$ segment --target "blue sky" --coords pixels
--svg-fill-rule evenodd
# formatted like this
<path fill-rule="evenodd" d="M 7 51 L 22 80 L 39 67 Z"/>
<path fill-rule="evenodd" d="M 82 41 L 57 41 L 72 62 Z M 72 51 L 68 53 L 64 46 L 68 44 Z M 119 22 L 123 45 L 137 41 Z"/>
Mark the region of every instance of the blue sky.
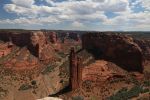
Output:
<path fill-rule="evenodd" d="M 0 0 L 0 27 L 1 29 L 6 28 L 35 29 L 61 29 L 67 30 L 65 29 L 72 30 L 87 30 L 108 31 L 150 31 L 150 0 Z"/>

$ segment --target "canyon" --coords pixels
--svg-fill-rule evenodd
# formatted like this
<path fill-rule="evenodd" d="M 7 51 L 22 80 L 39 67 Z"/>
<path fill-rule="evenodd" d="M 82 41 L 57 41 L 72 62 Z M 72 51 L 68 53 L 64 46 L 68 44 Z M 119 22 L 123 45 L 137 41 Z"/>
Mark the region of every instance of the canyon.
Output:
<path fill-rule="evenodd" d="M 85 98 L 85 100 L 89 100 L 91 94 L 99 98 L 98 100 L 107 98 L 111 96 L 116 91 L 124 86 L 129 87 L 133 87 L 135 83 L 131 81 L 133 77 L 135 81 L 144 82 L 146 78 L 149 74 L 150 60 L 150 41 L 142 39 L 136 38 L 126 34 L 122 34 L 111 32 L 86 32 L 81 34 L 69 33 L 70 32 L 62 33 L 58 33 L 54 31 L 37 31 L 21 31 L 12 32 L 10 31 L 0 32 L 0 75 L 2 83 L 0 85 L 1 90 L 0 93 L 4 93 L 6 95 L 0 95 L 0 98 L 4 99 L 12 100 L 13 93 L 18 96 L 13 98 L 17 100 L 21 99 L 24 100 L 23 96 L 26 95 L 33 100 L 55 95 L 60 98 L 64 100 L 68 100 L 72 98 L 77 96 L 81 96 Z M 70 90 L 67 92 L 62 92 L 62 91 Z M 6 85 L 4 88 L 4 83 Z M 107 91 L 103 90 L 106 89 Z"/>
<path fill-rule="evenodd" d="M 83 40 L 82 43 L 84 49 L 86 49 L 94 55 L 96 59 L 104 59 L 115 63 L 121 67 L 129 71 L 137 71 L 142 72 L 143 70 L 145 60 L 148 60 L 150 57 L 150 48 L 149 44 L 150 42 L 145 40 L 139 40 L 133 39 L 133 38 L 126 35 L 113 34 L 109 33 L 108 34 L 100 33 L 96 34 L 92 33 L 94 34 L 87 34 L 83 35 L 82 40 Z"/>

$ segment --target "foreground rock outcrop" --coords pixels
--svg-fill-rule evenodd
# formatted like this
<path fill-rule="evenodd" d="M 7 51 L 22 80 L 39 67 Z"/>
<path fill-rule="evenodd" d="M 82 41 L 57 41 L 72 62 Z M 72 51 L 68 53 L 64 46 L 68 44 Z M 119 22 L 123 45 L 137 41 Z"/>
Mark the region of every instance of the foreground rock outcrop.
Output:
<path fill-rule="evenodd" d="M 83 68 L 82 80 L 84 81 L 85 80 L 90 80 L 96 83 L 98 83 L 100 81 L 105 81 L 109 79 L 109 78 L 118 77 L 125 77 L 125 71 L 120 68 L 116 65 L 110 62 L 102 60 L 98 60 L 93 63 L 87 66 L 84 67 L 86 68 Z"/>
<path fill-rule="evenodd" d="M 114 34 L 96 33 L 95 33 L 84 34 L 82 38 L 82 44 L 83 48 L 87 50 L 92 53 L 95 57 L 97 59 L 105 59 L 105 60 L 113 62 L 123 68 L 129 71 L 137 71 L 142 72 L 143 70 L 143 56 L 144 56 L 141 48 L 138 44 L 134 42 L 134 39 L 128 36 L 124 35 Z"/>

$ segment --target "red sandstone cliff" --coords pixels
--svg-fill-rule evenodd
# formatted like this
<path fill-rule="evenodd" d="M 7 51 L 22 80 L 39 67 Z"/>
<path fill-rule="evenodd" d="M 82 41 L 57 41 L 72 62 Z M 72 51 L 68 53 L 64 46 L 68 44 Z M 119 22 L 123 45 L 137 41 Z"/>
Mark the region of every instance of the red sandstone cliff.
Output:
<path fill-rule="evenodd" d="M 96 59 L 104 59 L 113 62 L 123 68 L 129 71 L 137 71 L 142 72 L 143 70 L 143 55 L 142 49 L 138 44 L 134 42 L 134 39 L 128 36 L 115 34 L 111 34 L 95 33 L 84 34 L 82 38 L 82 45 L 84 49 L 86 49 L 94 55 Z"/>
<path fill-rule="evenodd" d="M 144 54 L 144 59 L 146 60 L 150 60 L 150 40 L 135 40 L 135 42 L 139 45 L 142 50 L 143 56 Z"/>
<path fill-rule="evenodd" d="M 30 33 L 26 32 L 22 33 L 14 32 L 3 32 L 1 33 L 0 34 L 0 40 L 7 42 L 11 41 L 13 44 L 17 45 L 22 47 L 25 46 L 30 43 L 30 37 L 31 33 L 29 32 Z"/>
<path fill-rule="evenodd" d="M 8 42 L 5 44 L 8 44 L 7 47 L 14 46 L 12 47 L 16 47 L 16 46 L 21 48 L 22 51 L 23 48 L 22 53 L 27 53 L 24 55 L 25 57 L 28 53 L 27 52 L 29 51 L 29 55 L 31 54 L 39 60 L 46 64 L 50 62 L 50 61 L 54 61 L 55 59 L 56 58 L 57 58 L 54 46 L 52 46 L 52 44 L 50 42 L 49 37 L 50 39 L 53 38 L 55 40 L 56 37 L 52 37 L 49 33 L 45 33 L 40 31 L 30 31 L 22 33 L 16 32 L 0 33 L 0 40 L 5 41 L 3 42 Z M 11 52 L 7 51 L 6 53 L 6 50 L 9 50 L 9 49 L 2 48 L 5 49 L 5 51 L 5 52 L 1 50 L 0 53 L 0 57 L 3 56 L 5 56 Z M 20 64 L 18 60 L 15 61 L 22 66 L 24 65 Z M 25 61 L 22 60 L 23 64 Z M 23 49 L 25 46 L 25 48 L 27 48 L 27 49 Z M 16 58 L 14 59 L 17 59 L 17 55 Z M 28 60 L 27 58 L 26 60 Z"/>

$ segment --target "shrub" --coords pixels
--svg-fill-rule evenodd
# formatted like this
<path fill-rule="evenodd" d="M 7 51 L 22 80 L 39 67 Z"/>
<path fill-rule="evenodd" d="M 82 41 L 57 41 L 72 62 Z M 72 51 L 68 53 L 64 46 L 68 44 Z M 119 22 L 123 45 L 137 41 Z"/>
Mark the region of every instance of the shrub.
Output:
<path fill-rule="evenodd" d="M 149 87 L 150 85 L 150 80 L 146 80 L 145 82 L 144 80 L 144 86 Z"/>
<path fill-rule="evenodd" d="M 83 100 L 85 99 L 81 96 L 76 96 L 72 97 L 72 100 Z"/>
<path fill-rule="evenodd" d="M 108 99 L 111 100 L 127 100 L 127 95 L 126 97 L 127 93 L 127 88 L 122 88 L 122 89 L 118 91 L 115 95 L 113 95 Z"/>
<path fill-rule="evenodd" d="M 96 96 L 92 96 L 90 100 L 99 100 Z"/>
<path fill-rule="evenodd" d="M 8 90 L 4 90 L 1 86 L 0 89 L 0 98 L 6 96 L 8 92 Z"/>
<path fill-rule="evenodd" d="M 32 86 L 28 84 L 22 84 L 19 89 L 20 90 L 27 90 L 31 88 L 32 88 Z"/>
<path fill-rule="evenodd" d="M 150 92 L 150 91 L 147 87 L 146 89 L 143 89 L 141 93 L 145 93 Z"/>
<path fill-rule="evenodd" d="M 128 91 L 128 96 L 127 94 L 128 98 L 136 97 L 140 94 L 138 93 L 141 93 L 143 89 L 141 88 L 143 87 L 136 85 L 138 86 L 135 86 Z"/>
<path fill-rule="evenodd" d="M 58 54 L 63 58 L 67 56 L 63 53 L 65 52 L 58 52 Z"/>
<path fill-rule="evenodd" d="M 54 66 L 47 66 L 43 72 L 42 73 L 42 74 L 46 74 L 53 71 L 54 70 Z"/>
<path fill-rule="evenodd" d="M 34 79 L 31 83 L 32 85 L 36 85 L 36 81 Z"/>
<path fill-rule="evenodd" d="M 139 85 L 137 85 L 135 86 L 129 90 L 127 88 L 123 88 L 117 92 L 117 93 L 113 95 L 108 98 L 110 100 L 127 100 L 132 98 L 135 97 L 139 96 L 140 93 L 144 93 L 149 92 L 149 89 L 143 89 L 143 87 Z"/>
<path fill-rule="evenodd" d="M 130 80 L 133 84 L 138 85 L 139 85 L 139 83 L 132 75 Z"/>

